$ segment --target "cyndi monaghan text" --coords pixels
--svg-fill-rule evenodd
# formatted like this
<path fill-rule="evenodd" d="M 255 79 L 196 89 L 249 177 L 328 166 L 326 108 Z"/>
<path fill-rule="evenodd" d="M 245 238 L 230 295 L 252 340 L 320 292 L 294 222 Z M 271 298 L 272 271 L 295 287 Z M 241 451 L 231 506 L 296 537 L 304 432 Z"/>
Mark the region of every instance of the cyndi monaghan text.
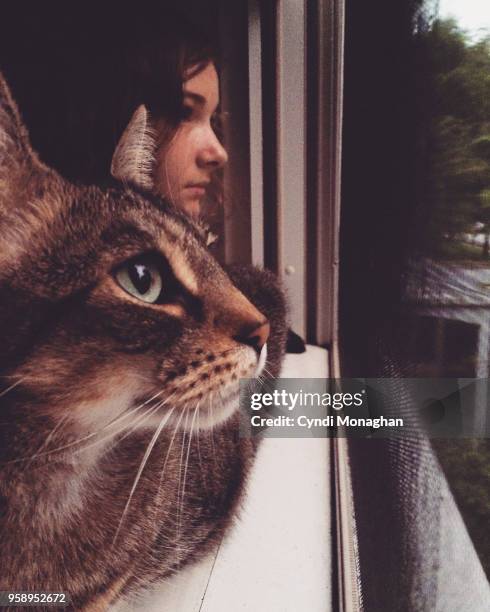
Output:
<path fill-rule="evenodd" d="M 402 418 L 387 418 L 383 416 L 376 418 L 356 418 L 348 416 L 335 415 L 331 415 L 321 418 L 314 418 L 304 415 L 300 415 L 296 417 L 283 415 L 274 417 L 264 417 L 256 414 L 251 417 L 251 423 L 252 427 L 303 427 L 309 429 L 316 427 L 370 427 L 376 429 L 383 427 L 403 427 L 404 423 Z"/>

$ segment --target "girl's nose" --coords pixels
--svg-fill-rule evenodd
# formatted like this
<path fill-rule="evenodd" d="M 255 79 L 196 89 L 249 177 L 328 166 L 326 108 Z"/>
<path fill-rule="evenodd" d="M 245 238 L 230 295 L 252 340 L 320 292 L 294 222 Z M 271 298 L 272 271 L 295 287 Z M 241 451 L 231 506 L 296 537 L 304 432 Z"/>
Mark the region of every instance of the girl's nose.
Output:
<path fill-rule="evenodd" d="M 228 160 L 228 155 L 225 149 L 218 139 L 212 128 L 210 128 L 206 138 L 201 147 L 198 153 L 198 163 L 201 167 L 217 169 L 225 165 Z"/>

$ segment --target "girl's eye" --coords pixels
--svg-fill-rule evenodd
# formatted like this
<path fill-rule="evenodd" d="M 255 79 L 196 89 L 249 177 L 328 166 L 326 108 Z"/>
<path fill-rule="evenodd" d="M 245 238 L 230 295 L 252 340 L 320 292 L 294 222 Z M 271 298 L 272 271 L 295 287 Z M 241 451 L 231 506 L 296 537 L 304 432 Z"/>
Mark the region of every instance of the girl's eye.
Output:
<path fill-rule="evenodd" d="M 183 105 L 181 109 L 181 120 L 184 121 L 191 119 L 193 115 L 194 110 L 192 106 L 184 105 Z"/>
<path fill-rule="evenodd" d="M 215 112 L 211 117 L 211 126 L 216 135 L 217 135 L 220 139 L 223 134 L 223 125 L 222 114 L 218 112 Z"/>
<path fill-rule="evenodd" d="M 158 299 L 161 293 L 163 284 L 161 273 L 154 264 L 148 261 L 143 257 L 124 263 L 116 272 L 115 275 L 116 280 L 121 287 L 131 295 L 147 303 L 155 303 Z"/>

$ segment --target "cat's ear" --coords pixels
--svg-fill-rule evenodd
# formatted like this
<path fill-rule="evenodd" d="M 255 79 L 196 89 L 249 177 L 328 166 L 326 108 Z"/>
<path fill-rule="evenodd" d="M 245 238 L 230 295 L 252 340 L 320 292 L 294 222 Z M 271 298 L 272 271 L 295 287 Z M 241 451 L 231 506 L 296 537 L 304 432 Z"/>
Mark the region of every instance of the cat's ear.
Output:
<path fill-rule="evenodd" d="M 152 126 L 149 113 L 145 106 L 141 105 L 134 113 L 119 141 L 114 152 L 111 165 L 111 173 L 113 177 L 126 183 L 132 184 L 147 190 L 151 190 L 154 184 L 153 177 L 155 162 L 156 140 L 156 132 Z"/>
<path fill-rule="evenodd" d="M 36 169 L 44 169 L 36 154 L 31 147 L 27 130 L 22 121 L 16 104 L 13 99 L 8 86 L 2 74 L 0 72 L 0 189 L 4 189 L 7 183 L 17 180 L 24 175 L 29 175 Z"/>
<path fill-rule="evenodd" d="M 23 123 L 6 81 L 0 73 L 0 262 L 2 273 L 17 261 L 21 254 L 29 251 L 37 238 L 42 235 L 42 228 L 51 223 L 61 208 L 66 204 L 67 184 L 56 172 L 43 164 L 31 147 L 27 130 Z"/>

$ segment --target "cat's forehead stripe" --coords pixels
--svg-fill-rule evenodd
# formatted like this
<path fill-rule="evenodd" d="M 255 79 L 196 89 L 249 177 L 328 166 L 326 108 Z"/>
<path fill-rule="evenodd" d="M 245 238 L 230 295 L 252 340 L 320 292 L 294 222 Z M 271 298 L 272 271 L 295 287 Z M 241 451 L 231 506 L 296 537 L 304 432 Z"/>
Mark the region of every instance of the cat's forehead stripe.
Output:
<path fill-rule="evenodd" d="M 198 283 L 197 278 L 186 255 L 183 247 L 185 243 L 192 239 L 191 235 L 183 224 L 168 216 L 159 219 L 161 229 L 158 233 L 158 247 L 167 259 L 177 280 L 182 284 L 191 295 L 198 296 Z M 155 234 L 155 227 L 153 219 L 148 219 L 144 225 L 145 231 L 149 234 Z M 136 221 L 141 228 L 141 218 Z"/>
<path fill-rule="evenodd" d="M 184 236 L 185 232 L 183 228 L 177 224 L 172 224 L 172 230 L 178 228 L 181 230 L 181 236 L 169 235 L 167 224 L 165 225 L 165 234 L 160 237 L 160 247 L 168 261 L 176 278 L 192 295 L 198 296 L 198 284 L 197 279 L 192 269 L 187 257 L 179 244 Z M 180 241 L 176 240 L 180 237 Z"/>
<path fill-rule="evenodd" d="M 184 254 L 178 246 L 174 246 L 168 253 L 165 253 L 173 272 L 175 276 L 182 284 L 186 288 L 188 292 L 195 296 L 198 296 L 198 285 L 196 277 L 188 262 L 188 261 Z"/>

